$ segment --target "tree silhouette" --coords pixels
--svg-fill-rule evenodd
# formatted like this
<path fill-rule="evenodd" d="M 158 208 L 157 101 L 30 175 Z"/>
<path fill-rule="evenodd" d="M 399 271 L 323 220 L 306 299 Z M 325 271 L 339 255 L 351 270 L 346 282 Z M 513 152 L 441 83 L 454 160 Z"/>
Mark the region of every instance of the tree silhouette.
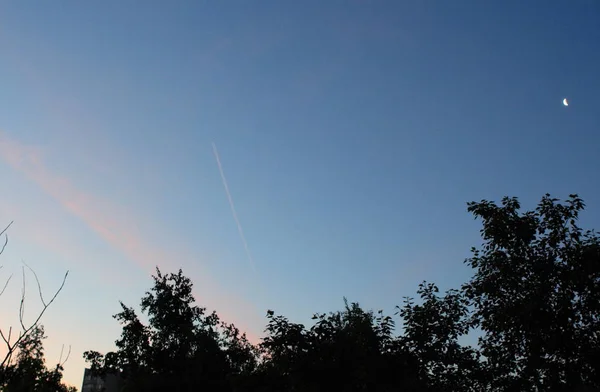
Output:
<path fill-rule="evenodd" d="M 417 289 L 418 301 L 408 297 L 397 309 L 401 324 L 400 333 L 395 332 L 395 321 L 381 312 L 364 311 L 357 303 L 347 303 L 341 311 L 313 315 L 314 325 L 307 327 L 268 310 L 266 335 L 258 346 L 251 345 L 235 326 L 224 324 L 217 315 L 195 305 L 190 280 L 181 273 L 164 275 L 157 269 L 153 288 L 142 298 L 141 308 L 148 318 L 148 326 L 142 323 L 134 310 L 121 303 L 122 310 L 114 317 L 124 326 L 115 351 L 104 355 L 90 350 L 83 355 L 97 373 L 119 372 L 126 381 L 125 391 L 184 391 L 201 390 L 242 392 L 401 391 L 448 392 L 529 392 L 600 391 L 600 376 L 597 364 L 600 357 L 600 240 L 594 231 L 584 231 L 577 226 L 578 215 L 584 208 L 583 200 L 573 194 L 564 204 L 546 194 L 535 210 L 522 213 L 517 199 L 505 197 L 500 206 L 486 200 L 468 203 L 468 211 L 483 221 L 482 246 L 472 249 L 472 256 L 465 261 L 473 270 L 473 277 L 460 287 L 440 294 L 436 284 L 424 282 Z M 481 334 L 476 347 L 461 344 L 461 339 L 474 332 Z"/>
<path fill-rule="evenodd" d="M 391 318 L 380 313 L 366 312 L 356 303 L 348 304 L 346 300 L 344 310 L 327 314 L 315 314 L 313 318 L 317 322 L 308 330 L 302 325 L 289 322 L 285 317 L 268 312 L 267 335 L 261 345 L 265 358 L 260 368 L 262 377 L 268 380 L 266 384 L 272 386 L 267 390 L 322 391 L 336 390 L 343 391 L 395 391 L 400 389 L 408 391 L 420 391 L 425 390 L 426 383 L 418 378 L 420 374 L 417 359 L 398 338 L 393 335 L 394 323 Z"/>
<path fill-rule="evenodd" d="M 9 365 L 4 369 L 5 375 L 4 381 L 0 385 L 0 390 L 7 392 L 75 392 L 76 388 L 72 387 L 68 387 L 62 383 L 62 373 L 64 364 L 68 359 L 68 355 L 65 360 L 59 359 L 59 363 L 52 369 L 47 369 L 43 351 L 44 329 L 42 325 L 37 325 L 30 333 L 20 340 L 17 346 L 15 362 Z"/>
<path fill-rule="evenodd" d="M 426 380 L 431 390 L 438 391 L 484 391 L 486 387 L 484 370 L 481 365 L 479 351 L 475 348 L 461 345 L 458 341 L 460 337 L 467 335 L 471 328 L 469 316 L 469 301 L 460 290 L 450 290 L 442 297 L 438 296 L 439 288 L 434 284 L 423 282 L 417 292 L 423 302 L 417 306 L 412 298 L 406 298 L 403 306 L 397 308 L 404 324 L 404 335 L 401 340 L 418 359 L 422 373 L 421 377 Z"/>
<path fill-rule="evenodd" d="M 4 356 L 0 358 L 0 390 L 8 392 L 18 391 L 23 392 L 35 391 L 44 392 L 52 392 L 75 391 L 75 388 L 67 387 L 61 383 L 63 367 L 68 357 L 63 362 L 62 355 L 54 369 L 48 370 L 45 365 L 42 340 L 45 338 L 43 326 L 39 323 L 49 307 L 55 300 L 64 287 L 69 271 L 66 272 L 60 286 L 49 300 L 45 299 L 38 276 L 34 270 L 23 262 L 22 273 L 22 286 L 19 310 L 19 326 L 14 329 L 11 325 L 6 332 L 0 329 L 0 337 L 5 345 Z M 26 276 L 25 267 L 33 274 L 37 285 L 39 297 L 43 308 L 34 317 L 34 322 L 25 323 Z M 14 222 L 10 222 L 0 233 L 5 239 L 0 249 L 0 255 L 2 255 L 8 243 L 7 231 Z M 0 296 L 3 295 L 11 280 L 12 275 L 7 278 L 0 291 Z"/>
<path fill-rule="evenodd" d="M 598 335 L 600 324 L 600 256 L 599 237 L 592 231 L 583 232 L 576 224 L 585 203 L 576 195 L 571 195 L 564 204 L 546 194 L 534 211 L 519 213 L 520 205 L 516 198 L 504 198 L 500 206 L 488 201 L 469 203 L 468 210 L 483 221 L 481 233 L 484 241 L 481 249 L 473 249 L 473 256 L 466 261 L 475 271 L 473 278 L 462 288 L 474 307 L 472 323 L 484 331 L 479 343 L 489 374 L 491 388 L 500 391 L 540 391 L 573 390 L 584 385 L 600 388 L 600 376 L 597 365 L 600 354 Z"/>
<path fill-rule="evenodd" d="M 147 326 L 141 322 L 133 309 L 121 303 L 122 311 L 114 316 L 123 326 L 121 337 L 116 341 L 117 351 L 105 355 L 92 351 L 84 352 L 84 358 L 91 364 L 92 370 L 102 375 L 110 372 L 122 374 L 127 391 L 151 391 L 155 390 L 194 391 L 203 388 L 213 391 L 230 391 L 231 384 L 237 381 L 236 377 L 254 369 L 256 358 L 252 346 L 242 334 L 232 325 L 223 324 L 215 312 L 207 314 L 206 309 L 194 305 L 195 300 L 192 294 L 193 283 L 181 272 L 163 275 L 157 267 L 153 288 L 142 298 L 141 309 L 148 317 L 149 322 Z"/>

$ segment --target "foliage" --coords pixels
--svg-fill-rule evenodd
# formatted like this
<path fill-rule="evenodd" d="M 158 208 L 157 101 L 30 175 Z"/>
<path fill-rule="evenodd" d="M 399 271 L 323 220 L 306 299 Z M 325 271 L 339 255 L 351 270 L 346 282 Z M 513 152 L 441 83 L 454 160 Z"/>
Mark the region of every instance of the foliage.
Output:
<path fill-rule="evenodd" d="M 600 326 L 600 256 L 599 237 L 592 231 L 583 232 L 576 224 L 585 203 L 576 195 L 572 195 L 564 204 L 546 194 L 534 211 L 519 213 L 520 205 L 516 198 L 504 198 L 500 206 L 491 202 L 469 203 L 468 210 L 483 221 L 482 235 L 484 242 L 481 250 L 473 249 L 473 256 L 466 261 L 475 271 L 473 278 L 463 287 L 465 294 L 474 304 L 473 322 L 485 332 L 479 343 L 491 376 L 491 386 L 497 391 L 537 391 L 571 390 L 583 384 L 600 388 L 600 376 L 596 364 L 600 356 L 600 344 L 597 333 Z"/>
<path fill-rule="evenodd" d="M 400 388 L 407 391 L 423 389 L 425 385 L 419 377 L 417 360 L 393 334 L 394 323 L 391 317 L 362 310 L 357 303 L 348 304 L 346 300 L 344 311 L 327 314 L 315 314 L 313 318 L 317 322 L 308 330 L 303 325 L 291 323 L 283 316 L 275 316 L 273 312 L 268 312 L 267 336 L 261 345 L 267 359 L 261 365 L 275 386 L 272 390 L 309 391 L 391 391 Z"/>
<path fill-rule="evenodd" d="M 203 388 L 213 391 L 225 391 L 240 376 L 255 369 L 256 359 L 253 347 L 235 326 L 222 323 L 215 312 L 207 314 L 206 309 L 196 306 L 192 293 L 193 283 L 180 271 L 176 274 L 168 274 L 164 276 L 157 267 L 153 288 L 141 300 L 141 310 L 147 315 L 149 322 L 147 326 L 141 322 L 133 309 L 121 303 L 122 311 L 114 316 L 123 326 L 121 336 L 116 342 L 117 350 L 104 355 L 93 351 L 84 352 L 84 356 L 91 365 L 93 370 L 101 374 L 113 372 L 122 374 L 128 391 L 142 391 L 162 390 L 193 391 Z"/>
<path fill-rule="evenodd" d="M 61 382 L 62 378 L 63 364 L 57 364 L 54 368 L 50 369 L 46 367 L 43 350 L 44 329 L 42 325 L 38 325 L 23 339 L 18 344 L 17 349 L 17 353 L 15 362 L 10 364 L 3 369 L 3 380 L 0 384 L 0 390 L 7 392 L 75 392 L 76 388 L 72 387 L 68 387 Z"/>
<path fill-rule="evenodd" d="M 398 307 L 400 315 L 404 322 L 404 335 L 401 339 L 411 352 L 419 359 L 420 371 L 432 390 L 439 391 L 485 391 L 485 377 L 484 370 L 481 365 L 479 352 L 475 348 L 459 345 L 459 338 L 467 335 L 471 328 L 469 317 L 469 301 L 461 291 L 455 290 L 450 290 L 442 297 L 438 296 L 439 288 L 434 284 L 423 282 L 417 292 L 421 298 L 422 304 L 415 304 L 413 298 L 406 298 L 403 307 Z"/>
<path fill-rule="evenodd" d="M 424 282 L 417 289 L 418 301 L 408 297 L 398 309 L 402 329 L 396 334 L 394 320 L 380 312 L 365 311 L 356 303 L 345 303 L 343 310 L 326 314 L 315 314 L 310 327 L 295 323 L 271 311 L 267 312 L 266 336 L 258 346 L 251 345 L 235 326 L 222 323 L 216 314 L 194 305 L 191 281 L 180 273 L 164 275 L 157 269 L 153 289 L 142 298 L 141 309 L 148 317 L 148 326 L 142 323 L 133 309 L 121 304 L 122 311 L 114 317 L 124 326 L 115 351 L 104 355 L 91 351 L 85 353 L 86 359 L 97 373 L 120 372 L 127 381 L 126 390 L 166 390 L 183 391 L 194 390 L 263 392 L 376 391 L 475 392 L 529 392 L 582 391 L 600 387 L 600 374 L 596 365 L 600 356 L 600 256 L 600 240 L 593 230 L 584 232 L 576 224 L 583 207 L 583 201 L 573 194 L 564 204 L 546 194 L 534 211 L 521 212 L 517 198 L 504 198 L 500 205 L 486 201 L 468 203 L 468 211 L 481 220 L 483 244 L 465 261 L 473 270 L 473 277 L 460 287 L 440 294 L 436 284 Z M 476 347 L 460 343 L 474 333 L 480 333 Z"/>

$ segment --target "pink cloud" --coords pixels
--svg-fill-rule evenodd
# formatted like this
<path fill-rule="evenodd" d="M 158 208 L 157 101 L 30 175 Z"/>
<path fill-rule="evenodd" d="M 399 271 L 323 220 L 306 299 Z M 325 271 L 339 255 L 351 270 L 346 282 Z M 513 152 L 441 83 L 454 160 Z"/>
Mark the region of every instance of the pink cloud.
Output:
<path fill-rule="evenodd" d="M 163 265 L 169 258 L 161 249 L 153 249 L 140 238 L 139 231 L 132 219 L 127 219 L 121 208 L 84 192 L 78 189 L 67 179 L 50 172 L 44 164 L 43 153 L 40 148 L 24 145 L 9 138 L 0 131 L 0 155 L 10 166 L 24 174 L 29 179 L 38 185 L 44 192 L 52 197 L 65 209 L 80 219 L 92 230 L 110 245 L 122 252 L 146 272 L 151 272 L 157 264 Z"/>
<path fill-rule="evenodd" d="M 44 192 L 52 197 L 66 210 L 83 221 L 89 228 L 113 248 L 121 252 L 140 267 L 146 273 L 152 273 L 158 264 L 166 272 L 175 271 L 179 266 L 172 265 L 171 260 L 181 261 L 190 258 L 168 252 L 146 241 L 141 235 L 135 221 L 121 207 L 82 191 L 66 178 L 60 176 L 48 170 L 44 162 L 43 150 L 37 147 L 25 145 L 9 137 L 0 130 L 0 158 L 14 169 L 22 173 L 30 180 L 37 184 Z M 230 313 L 243 314 L 246 326 L 259 324 L 263 316 L 249 311 L 254 308 L 241 299 L 228 299 L 228 295 L 216 287 L 216 283 L 203 271 L 199 285 L 202 295 L 196 294 L 196 298 L 204 303 L 208 302 L 219 307 L 218 312 L 223 319 L 235 323 L 244 330 L 244 325 L 235 321 L 240 317 L 231 317 Z M 253 342 L 259 341 L 256 331 L 247 331 L 249 339 Z"/>

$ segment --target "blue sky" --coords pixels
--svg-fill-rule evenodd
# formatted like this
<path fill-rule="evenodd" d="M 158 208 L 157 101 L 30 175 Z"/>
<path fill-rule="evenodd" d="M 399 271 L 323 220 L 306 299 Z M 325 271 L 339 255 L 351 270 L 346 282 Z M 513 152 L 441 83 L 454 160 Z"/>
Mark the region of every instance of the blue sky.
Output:
<path fill-rule="evenodd" d="M 600 5 L 593 0 L 532 2 L 512 1 L 204 1 L 3 2 L 0 7 L 0 169 L 4 187 L 0 195 L 0 223 L 14 221 L 7 250 L 2 257 L 2 277 L 19 273 L 21 259 L 35 268 L 48 292 L 59 285 L 64 270 L 71 270 L 66 288 L 45 318 L 48 360 L 54 362 L 63 343 L 72 345 L 73 353 L 66 367 L 66 380 L 79 387 L 84 365 L 81 354 L 85 349 L 110 350 L 120 328 L 110 316 L 118 310 L 118 299 L 135 306 L 151 282 L 149 275 L 156 263 L 166 272 L 180 268 L 195 281 L 198 301 L 259 338 L 267 308 L 307 323 L 313 312 L 340 309 L 343 297 L 389 313 L 426 278 L 445 288 L 457 287 L 471 272 L 461 263 L 479 242 L 479 226 L 466 211 L 466 201 L 517 196 L 530 208 L 547 192 L 559 197 L 578 192 L 589 205 L 582 224 L 597 227 L 600 210 L 596 177 L 599 168 L 600 90 Z M 1 299 L 2 329 L 8 327 L 18 312 L 19 279 Z M 247 255 L 234 220 L 211 145 L 215 143 L 252 259 Z M 31 314 L 39 306 L 31 295 Z M 560 104 L 567 96 L 570 107 Z"/>

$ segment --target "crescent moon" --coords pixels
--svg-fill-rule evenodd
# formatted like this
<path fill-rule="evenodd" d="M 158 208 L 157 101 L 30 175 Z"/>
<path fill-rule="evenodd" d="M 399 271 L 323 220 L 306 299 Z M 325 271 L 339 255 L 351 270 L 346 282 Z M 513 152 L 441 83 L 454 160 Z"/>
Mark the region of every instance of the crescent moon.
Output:
<path fill-rule="evenodd" d="M 564 106 L 568 106 L 568 102 L 566 98 L 564 98 L 563 101 L 562 100 Z"/>

